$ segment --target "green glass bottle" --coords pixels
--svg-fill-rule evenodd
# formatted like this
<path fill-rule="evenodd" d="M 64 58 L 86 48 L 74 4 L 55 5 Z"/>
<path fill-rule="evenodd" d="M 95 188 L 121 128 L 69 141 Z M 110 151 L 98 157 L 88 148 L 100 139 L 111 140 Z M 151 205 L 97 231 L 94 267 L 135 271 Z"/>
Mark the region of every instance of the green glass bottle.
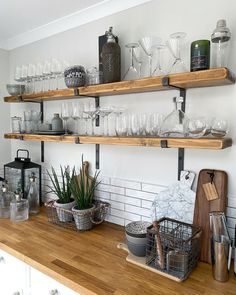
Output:
<path fill-rule="evenodd" d="M 210 41 L 208 40 L 197 40 L 191 43 L 191 71 L 196 71 L 209 69 L 210 67 Z"/>

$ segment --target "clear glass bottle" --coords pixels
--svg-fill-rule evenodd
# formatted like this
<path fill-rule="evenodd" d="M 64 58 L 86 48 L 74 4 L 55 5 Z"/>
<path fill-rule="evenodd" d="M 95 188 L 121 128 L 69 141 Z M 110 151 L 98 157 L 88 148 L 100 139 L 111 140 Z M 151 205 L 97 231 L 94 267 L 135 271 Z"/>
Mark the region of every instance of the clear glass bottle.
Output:
<path fill-rule="evenodd" d="M 175 109 L 164 119 L 162 123 L 160 132 L 160 136 L 165 137 L 185 137 L 187 133 L 187 127 L 188 119 L 184 112 L 181 109 L 181 105 L 184 101 L 183 97 L 175 97 L 174 96 L 173 101 L 175 105 Z"/>
<path fill-rule="evenodd" d="M 31 214 L 35 214 L 39 213 L 39 194 L 36 181 L 36 177 L 34 173 L 31 173 L 33 174 L 29 177 L 30 187 L 29 185 L 29 190 L 27 198 L 29 203 L 29 213 Z"/>
<path fill-rule="evenodd" d="M 8 189 L 7 184 L 3 184 L 0 193 L 0 218 L 9 218 L 10 216 L 10 204 L 12 197 L 12 193 L 8 191 Z"/>
<path fill-rule="evenodd" d="M 16 222 L 18 222 L 28 220 L 29 216 L 29 203 L 27 199 L 22 199 L 21 197 L 21 193 L 16 191 L 14 199 L 10 202 L 10 217 L 11 221 Z"/>
<path fill-rule="evenodd" d="M 217 21 L 217 25 L 211 36 L 212 48 L 212 61 L 211 63 L 213 68 L 223 67 L 227 67 L 228 65 L 229 50 L 230 46 L 231 34 L 230 30 L 226 27 L 226 20 L 222 19 L 221 19 Z"/>

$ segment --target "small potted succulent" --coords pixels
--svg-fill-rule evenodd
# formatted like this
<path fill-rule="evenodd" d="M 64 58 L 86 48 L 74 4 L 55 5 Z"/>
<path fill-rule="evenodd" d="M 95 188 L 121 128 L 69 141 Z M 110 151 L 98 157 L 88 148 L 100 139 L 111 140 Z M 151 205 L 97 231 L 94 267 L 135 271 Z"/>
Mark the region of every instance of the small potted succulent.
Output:
<path fill-rule="evenodd" d="M 63 169 L 61 165 L 60 167 L 60 180 L 59 182 L 59 178 L 56 173 L 54 168 L 52 166 L 51 171 L 51 175 L 47 169 L 47 172 L 51 181 L 51 185 L 49 186 L 48 184 L 48 186 L 50 190 L 48 193 L 52 193 L 56 195 L 58 198 L 55 202 L 54 204 L 56 208 L 58 217 L 58 219 L 62 222 L 72 221 L 73 217 L 72 213 L 69 213 L 63 210 L 63 209 L 67 210 L 71 210 L 74 205 L 75 205 L 75 201 L 72 196 L 71 187 L 70 183 L 74 176 L 75 171 L 74 168 L 71 174 L 68 166 Z"/>
<path fill-rule="evenodd" d="M 72 211 L 76 226 L 78 230 L 83 231 L 88 230 L 92 228 L 93 224 L 92 220 L 95 213 L 94 196 L 94 192 L 99 183 L 97 180 L 98 178 L 99 172 L 96 171 L 93 177 L 88 176 L 88 167 L 89 163 L 83 160 L 82 156 L 82 168 L 80 168 L 80 175 L 72 177 L 71 182 L 71 190 L 75 200 L 75 205 L 72 209 Z"/>

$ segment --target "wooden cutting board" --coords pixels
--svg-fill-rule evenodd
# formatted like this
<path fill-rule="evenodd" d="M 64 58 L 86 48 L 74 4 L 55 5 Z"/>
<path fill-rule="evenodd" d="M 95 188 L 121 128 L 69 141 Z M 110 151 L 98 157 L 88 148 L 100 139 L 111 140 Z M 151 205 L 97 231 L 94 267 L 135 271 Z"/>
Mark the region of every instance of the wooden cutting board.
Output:
<path fill-rule="evenodd" d="M 81 180 L 81 173 L 83 176 L 83 181 L 86 187 L 87 182 L 89 186 L 90 187 L 93 180 L 93 176 L 92 178 L 89 174 L 89 163 L 88 161 L 84 161 L 83 163 L 83 167 L 80 170 L 80 174 L 78 175 L 77 176 L 78 182 L 79 184 Z"/>
<path fill-rule="evenodd" d="M 227 201 L 228 179 L 227 173 L 224 171 L 208 169 L 204 169 L 200 171 L 198 179 L 196 197 L 193 224 L 201 227 L 202 231 L 201 242 L 201 250 L 200 261 L 206 262 L 211 264 L 210 241 L 210 231 L 209 212 L 214 211 L 219 211 L 224 212 L 226 211 Z M 203 184 L 211 183 L 211 176 L 213 172 L 214 174 L 213 182 L 214 184 L 218 195 L 218 199 L 208 201 L 205 193 L 203 188 Z"/>

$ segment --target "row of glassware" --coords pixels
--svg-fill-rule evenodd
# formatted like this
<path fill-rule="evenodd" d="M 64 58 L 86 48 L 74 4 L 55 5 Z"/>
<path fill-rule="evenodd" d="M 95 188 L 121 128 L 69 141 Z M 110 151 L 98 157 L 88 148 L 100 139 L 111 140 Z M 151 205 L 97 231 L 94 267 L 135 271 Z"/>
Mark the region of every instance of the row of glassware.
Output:
<path fill-rule="evenodd" d="M 90 102 L 64 102 L 61 106 L 61 114 L 55 114 L 52 122 L 41 123 L 41 113 L 36 111 L 28 111 L 24 112 L 24 119 L 17 117 L 12 117 L 12 133 L 28 133 L 47 132 L 71 134 L 88 135 L 117 136 L 150 136 L 173 137 L 191 137 L 198 138 L 204 136 L 211 135 L 215 137 L 223 137 L 228 133 L 229 129 L 228 121 L 221 118 L 212 119 L 199 117 L 192 118 L 188 118 L 181 109 L 181 104 L 184 100 L 180 97 L 174 98 L 175 108 L 169 115 L 165 116 L 158 113 L 130 113 L 126 108 L 112 107 L 95 107 L 94 103 Z M 96 127 L 96 122 L 99 116 L 99 127 Z M 61 123 L 63 119 L 64 124 Z"/>

